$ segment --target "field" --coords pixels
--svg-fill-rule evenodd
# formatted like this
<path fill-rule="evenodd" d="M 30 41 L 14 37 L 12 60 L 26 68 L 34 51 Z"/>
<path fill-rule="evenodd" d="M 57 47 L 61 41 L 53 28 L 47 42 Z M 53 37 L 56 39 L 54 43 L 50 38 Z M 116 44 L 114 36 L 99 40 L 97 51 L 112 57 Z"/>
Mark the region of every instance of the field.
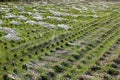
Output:
<path fill-rule="evenodd" d="M 28 3 L 20 2 L 1 2 L 0 5 L 0 80 L 120 80 L 120 3 L 118 2 L 94 1 L 95 2 L 85 1 L 82 0 L 78 2 L 55 3 L 39 2 L 32 2 Z"/>

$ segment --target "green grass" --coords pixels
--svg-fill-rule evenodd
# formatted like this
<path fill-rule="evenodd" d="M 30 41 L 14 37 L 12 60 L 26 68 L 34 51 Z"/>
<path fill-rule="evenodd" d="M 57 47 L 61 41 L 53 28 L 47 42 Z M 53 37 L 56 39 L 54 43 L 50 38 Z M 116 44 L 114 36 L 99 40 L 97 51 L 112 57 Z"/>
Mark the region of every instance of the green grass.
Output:
<path fill-rule="evenodd" d="M 119 16 L 120 16 L 117 11 L 119 11 L 119 3 L 116 3 L 112 4 L 112 2 L 88 2 L 82 1 L 84 2 L 74 3 L 69 3 L 67 4 L 63 3 L 63 5 L 51 4 L 44 5 L 43 3 L 35 4 L 31 3 L 31 4 L 20 3 L 20 4 L 12 2 L 11 3 L 6 2 L 0 3 L 0 19 L 3 23 L 0 26 L 1 28 L 6 29 L 4 28 L 9 28 L 19 33 L 15 36 L 17 36 L 21 38 L 21 40 L 9 40 L 4 37 L 10 33 L 0 29 L 0 68 L 0 80 L 6 80 L 6 78 L 8 78 L 7 80 L 11 79 L 20 80 L 28 80 L 32 79 L 37 80 L 68 80 L 66 79 L 76 80 L 80 78 L 81 76 L 85 75 L 85 73 L 89 71 L 94 74 L 95 72 L 89 69 L 98 64 L 95 63 L 104 55 L 106 51 L 112 47 L 110 46 L 116 46 L 115 43 L 119 39 L 120 35 L 120 30 L 119 26 L 120 24 L 119 20 L 120 20 Z M 98 77 L 94 75 L 94 80 L 104 79 L 103 76 L 102 76 L 106 70 L 107 71 L 114 74 L 114 72 L 119 73 L 119 71 L 115 69 L 115 70 L 111 68 L 109 63 L 106 63 L 109 65 L 105 65 L 100 71 L 102 73 L 98 74 L 103 78 Z M 70 28 L 68 31 L 63 28 L 58 27 L 59 24 L 63 24 L 69 26 Z M 65 19 L 60 21 L 56 19 L 48 19 L 47 16 L 48 16 L 54 17 L 59 18 Z M 16 21 L 22 23 L 18 25 L 11 24 L 11 21 Z M 18 17 L 21 15 L 27 18 L 27 20 L 20 20 Z M 36 17 L 42 16 L 43 20 L 38 20 L 34 19 L 34 16 L 38 16 Z M 54 13 L 60 14 L 60 16 L 56 16 L 52 13 L 49 11 L 52 10 L 56 12 Z M 35 22 L 36 23 L 32 25 L 25 22 L 30 21 L 30 20 Z M 39 25 L 38 22 L 42 22 L 49 23 L 44 25 Z M 112 58 L 107 58 L 111 60 L 114 59 L 114 56 L 119 56 L 115 54 L 112 56 Z M 55 26 L 55 28 L 50 28 L 51 24 Z M 10 14 L 14 14 L 12 18 L 9 16 Z M 11 18 L 5 18 L 5 16 L 8 16 Z M 118 51 L 114 52 L 118 54 Z M 116 80 L 118 79 L 119 80 L 119 77 L 117 77 Z M 66 12 L 68 14 L 65 16 Z M 110 78 L 112 77 L 107 76 Z M 61 13 L 56 13 L 59 12 Z M 48 27 L 45 26 L 47 25 Z"/>

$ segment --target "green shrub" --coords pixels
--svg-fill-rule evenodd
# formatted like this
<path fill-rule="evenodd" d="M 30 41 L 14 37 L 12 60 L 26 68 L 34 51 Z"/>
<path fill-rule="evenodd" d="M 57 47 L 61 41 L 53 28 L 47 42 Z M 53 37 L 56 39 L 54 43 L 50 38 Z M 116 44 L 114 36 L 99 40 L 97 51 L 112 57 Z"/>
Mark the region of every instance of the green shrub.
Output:
<path fill-rule="evenodd" d="M 50 71 L 46 74 L 51 77 L 55 77 L 56 75 L 54 71 Z"/>
<path fill-rule="evenodd" d="M 56 72 L 60 73 L 64 71 L 64 68 L 60 65 L 56 65 L 53 67 L 55 71 Z"/>
<path fill-rule="evenodd" d="M 40 76 L 36 79 L 39 80 L 49 80 L 49 77 L 46 75 L 44 74 Z"/>
<path fill-rule="evenodd" d="M 110 68 L 107 72 L 108 74 L 113 76 L 118 75 L 119 75 L 119 71 L 116 70 L 112 68 Z"/>

